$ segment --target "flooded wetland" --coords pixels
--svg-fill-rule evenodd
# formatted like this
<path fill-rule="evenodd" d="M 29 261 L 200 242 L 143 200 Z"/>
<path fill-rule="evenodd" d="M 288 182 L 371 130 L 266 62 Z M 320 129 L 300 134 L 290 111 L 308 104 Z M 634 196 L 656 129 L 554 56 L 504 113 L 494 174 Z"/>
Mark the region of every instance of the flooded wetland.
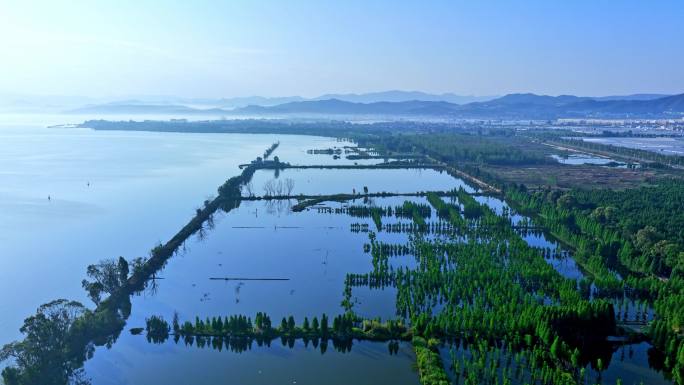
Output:
<path fill-rule="evenodd" d="M 29 274 L 46 282 L 30 301 L 6 302 L 3 340 L 15 339 L 21 316 L 32 313 L 34 304 L 61 296 L 97 305 L 95 314 L 116 307 L 116 326 L 87 345 L 87 359 L 74 370 L 94 384 L 132 384 L 158 382 L 169 384 L 214 384 L 230 377 L 230 383 L 286 384 L 419 384 L 424 367 L 425 343 L 438 350 L 447 380 L 455 384 L 472 384 L 475 378 L 511 378 L 517 383 L 535 383 L 547 375 L 535 364 L 536 354 L 522 339 L 495 325 L 505 321 L 496 309 L 504 305 L 517 317 L 529 317 L 529 311 L 580 299 L 588 273 L 573 260 L 572 252 L 532 219 L 515 211 L 503 199 L 446 173 L 441 167 L 378 168 L 385 160 L 334 156 L 354 143 L 318 137 L 228 134 L 190 134 L 91 132 L 76 128 L 44 133 L 45 141 L 28 144 L 25 137 L 8 129 L 1 133 L 15 142 L 13 159 L 22 159 L 21 166 L 5 164 L 5 177 L 13 178 L 12 189 L 3 189 L 6 223 L 43 216 L 35 232 L 45 239 L 71 237 L 74 242 L 62 242 L 48 254 L 44 243 L 25 244 L 19 234 L 3 246 L 3 253 L 28 253 L 36 256 L 4 268 L 5 274 Z M 597 351 L 579 357 L 576 370 L 587 380 L 610 384 L 626 369 L 648 384 L 669 384 L 659 371 L 650 367 L 646 342 L 611 343 L 596 340 Z M 86 265 L 121 256 L 130 261 L 132 276 L 105 300 L 80 287 Z M 607 302 L 624 309 L 624 317 L 653 317 L 651 311 L 620 295 Z M 87 154 L 69 153 L 59 147 L 87 141 Z M 185 163 L 168 163 L 166 154 L 187 153 Z M 35 145 L 46 147 L 44 158 L 29 156 Z M 588 297 L 600 296 L 601 289 L 588 282 Z M 59 275 L 54 275 L 54 258 L 65 260 Z M 423 343 L 417 334 L 440 336 Z M 435 318 L 414 317 L 426 311 Z M 600 319 L 603 304 L 593 310 Z"/>

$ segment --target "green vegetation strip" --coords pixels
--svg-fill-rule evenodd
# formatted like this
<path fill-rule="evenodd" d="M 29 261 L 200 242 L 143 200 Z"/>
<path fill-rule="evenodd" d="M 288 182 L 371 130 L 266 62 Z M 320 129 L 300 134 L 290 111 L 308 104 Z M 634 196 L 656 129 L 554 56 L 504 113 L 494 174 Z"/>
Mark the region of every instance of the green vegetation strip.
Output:
<path fill-rule="evenodd" d="M 424 385 L 449 385 L 451 384 L 445 371 L 441 358 L 437 349 L 440 343 L 438 340 L 432 339 L 428 341 L 421 337 L 414 337 L 412 342 L 415 351 L 420 382 Z"/>
<path fill-rule="evenodd" d="M 184 337 L 196 336 L 255 339 L 263 341 L 283 337 L 290 338 L 348 340 L 354 339 L 375 341 L 410 340 L 412 336 L 410 330 L 400 321 L 389 320 L 383 323 L 376 320 L 362 320 L 351 314 L 338 315 L 331 320 L 326 314 L 310 319 L 305 317 L 302 324 L 297 325 L 293 316 L 283 317 L 279 326 L 273 324 L 270 317 L 266 314 L 259 312 L 253 320 L 245 315 L 235 315 L 223 317 L 214 317 L 203 320 L 198 317 L 192 322 L 188 321 L 180 322 L 176 313 L 173 319 L 171 325 L 161 317 L 155 315 L 145 320 L 148 337 L 158 342 L 164 341 L 172 334 Z"/>

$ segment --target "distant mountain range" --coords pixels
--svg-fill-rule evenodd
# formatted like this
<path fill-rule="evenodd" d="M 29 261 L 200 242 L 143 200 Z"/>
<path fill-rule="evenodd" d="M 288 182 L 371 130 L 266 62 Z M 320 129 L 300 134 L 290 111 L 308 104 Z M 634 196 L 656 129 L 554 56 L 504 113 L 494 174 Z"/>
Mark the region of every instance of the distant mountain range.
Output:
<path fill-rule="evenodd" d="M 272 98 L 256 97 L 222 99 L 219 107 L 208 108 L 171 104 L 148 104 L 131 101 L 90 105 L 68 111 L 72 113 L 87 114 L 159 114 L 224 116 L 237 115 L 354 115 L 377 116 L 467 118 L 488 119 L 544 119 L 567 118 L 656 118 L 684 116 L 684 94 L 669 96 L 654 94 L 639 94 L 623 96 L 593 97 L 580 97 L 571 95 L 551 96 L 531 94 L 511 94 L 489 100 L 464 103 L 460 104 L 439 99 L 445 95 L 453 99 L 468 98 L 452 94 L 432 95 L 418 92 L 390 91 L 370 94 L 325 95 L 309 100 L 297 97 Z M 231 109 L 227 107 L 249 102 L 259 103 Z M 436 100 L 405 99 L 412 97 Z M 343 96 L 350 100 L 339 99 L 333 96 Z M 373 101 L 384 97 L 391 100 Z"/>
<path fill-rule="evenodd" d="M 606 99 L 599 99 L 588 97 L 579 97 L 570 95 L 550 96 L 530 94 L 510 94 L 490 101 L 458 104 L 441 101 L 415 101 L 393 102 L 355 103 L 335 99 L 316 101 L 292 102 L 269 107 L 259 106 L 250 106 L 239 109 L 234 112 L 249 115 L 317 114 L 332 115 L 388 115 L 411 116 L 438 116 L 455 118 L 520 119 L 548 119 L 577 117 L 581 118 L 678 117 L 684 116 L 684 94 L 655 98 L 650 96 L 642 97 L 630 96 L 623 99 L 612 98 Z"/>
<path fill-rule="evenodd" d="M 92 112 L 109 113 L 126 113 L 137 109 L 132 106 L 150 106 L 152 110 L 163 110 L 151 106 L 184 106 L 196 109 L 207 109 L 214 108 L 230 110 L 250 106 L 274 106 L 291 102 L 320 101 L 334 99 L 350 102 L 359 103 L 419 101 L 443 101 L 451 103 L 460 104 L 493 99 L 497 96 L 464 96 L 451 93 L 433 94 L 417 91 L 407 91 L 393 90 L 388 91 L 358 94 L 328 94 L 313 98 L 306 98 L 299 96 L 271 97 L 255 96 L 214 99 L 200 98 L 183 98 L 168 96 L 141 96 L 127 99 L 101 103 L 93 103 L 75 108 L 71 105 L 68 110 L 69 113 L 88 113 Z"/>
<path fill-rule="evenodd" d="M 442 101 L 414 101 L 360 103 L 344 101 L 336 99 L 328 99 L 326 100 L 308 101 L 287 103 L 269 107 L 259 106 L 249 106 L 237 110 L 236 113 L 252 115 L 271 114 L 311 114 L 344 115 L 352 114 L 357 115 L 442 115 L 451 114 L 459 105 Z"/>
<path fill-rule="evenodd" d="M 320 101 L 334 99 L 350 102 L 359 103 L 391 102 L 420 101 L 442 101 L 459 104 L 490 100 L 498 96 L 467 96 L 450 93 L 434 94 L 416 91 L 391 90 L 387 91 L 357 94 L 353 93 L 341 94 L 327 94 L 312 98 L 306 98 L 298 96 L 278 97 L 265 97 L 259 96 L 227 98 L 221 99 L 215 103 L 216 107 L 232 109 L 244 107 L 252 105 L 263 106 L 273 106 L 292 102 L 315 101 Z"/>

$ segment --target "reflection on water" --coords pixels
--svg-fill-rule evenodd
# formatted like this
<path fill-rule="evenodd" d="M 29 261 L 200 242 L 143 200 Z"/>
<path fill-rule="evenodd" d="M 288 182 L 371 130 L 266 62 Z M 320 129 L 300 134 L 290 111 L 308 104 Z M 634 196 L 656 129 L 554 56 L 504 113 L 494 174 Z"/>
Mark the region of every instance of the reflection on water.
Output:
<path fill-rule="evenodd" d="M 626 345 L 604 343 L 597 346 L 592 346 L 587 357 L 575 369 L 575 375 L 584 380 L 579 383 L 613 385 L 620 380 L 622 384 L 637 385 L 643 384 L 656 385 L 664 385 L 671 384 L 671 380 L 665 377 L 660 368 L 653 366 L 652 358 L 653 350 L 648 343 L 642 343 Z M 451 382 L 457 385 L 464 384 L 471 372 L 482 370 L 479 374 L 481 379 L 495 377 L 502 383 L 505 375 L 511 385 L 522 385 L 534 382 L 530 376 L 529 363 L 529 357 L 523 352 L 509 349 L 506 345 L 482 347 L 478 342 L 469 343 L 446 344 L 440 349 L 440 353 Z M 606 368 L 600 372 L 595 368 L 599 358 Z M 490 372 L 489 367 L 495 368 Z"/>
<path fill-rule="evenodd" d="M 311 341 L 306 347 L 303 340 L 296 340 L 292 347 L 282 344 L 280 340 L 273 341 L 270 347 L 255 344 L 245 352 L 237 353 L 224 349 L 220 352 L 207 345 L 201 348 L 196 345 L 186 346 L 182 339 L 177 343 L 170 340 L 162 344 L 150 344 L 141 336 L 123 335 L 118 344 L 101 360 L 90 360 L 85 369 L 95 384 L 208 384 L 226 383 L 226 379 L 235 384 L 289 384 L 376 385 L 382 383 L 419 385 L 417 375 L 412 368 L 415 359 L 410 344 L 401 343 L 397 355 L 390 355 L 387 343 L 363 342 L 354 342 L 350 353 L 344 353 L 334 350 L 331 343 L 323 355 L 320 346 L 314 347 Z"/>
<path fill-rule="evenodd" d="M 618 346 L 614 350 L 610 359 L 610 364 L 605 371 L 600 374 L 604 384 L 616 384 L 618 379 L 622 379 L 624 385 L 631 384 L 637 385 L 641 383 L 651 385 L 663 385 L 672 383 L 670 379 L 666 378 L 657 362 L 663 359 L 655 360 L 652 357 L 657 354 L 650 344 L 643 342 L 642 343 Z M 598 373 L 593 369 L 590 378 L 598 378 Z"/>

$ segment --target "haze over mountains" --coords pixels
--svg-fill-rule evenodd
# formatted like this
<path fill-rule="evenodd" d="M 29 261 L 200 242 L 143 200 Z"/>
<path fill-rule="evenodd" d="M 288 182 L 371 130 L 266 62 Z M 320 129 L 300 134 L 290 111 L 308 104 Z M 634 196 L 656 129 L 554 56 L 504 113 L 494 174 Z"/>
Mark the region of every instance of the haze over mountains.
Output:
<path fill-rule="evenodd" d="M 216 99 L 206 98 L 184 98 L 169 96 L 145 96 L 115 101 L 104 101 L 73 97 L 60 99 L 56 97 L 42 97 L 32 104 L 32 99 L 13 98 L 14 104 L 7 104 L 7 98 L 1 103 L 6 111 L 18 106 L 24 111 L 31 111 L 31 107 L 51 109 L 52 112 L 62 112 L 76 114 L 128 114 L 234 116 L 250 116 L 355 115 L 362 116 L 433 117 L 491 119 L 545 119 L 568 118 L 679 118 L 684 116 L 684 95 L 638 94 L 619 96 L 591 97 L 581 97 L 570 95 L 550 96 L 527 93 L 521 94 L 509 94 L 501 97 L 463 96 L 450 93 L 432 94 L 416 91 L 387 91 L 361 94 L 328 94 L 308 99 L 299 96 L 281 97 L 263 97 L 259 96 Z"/>

